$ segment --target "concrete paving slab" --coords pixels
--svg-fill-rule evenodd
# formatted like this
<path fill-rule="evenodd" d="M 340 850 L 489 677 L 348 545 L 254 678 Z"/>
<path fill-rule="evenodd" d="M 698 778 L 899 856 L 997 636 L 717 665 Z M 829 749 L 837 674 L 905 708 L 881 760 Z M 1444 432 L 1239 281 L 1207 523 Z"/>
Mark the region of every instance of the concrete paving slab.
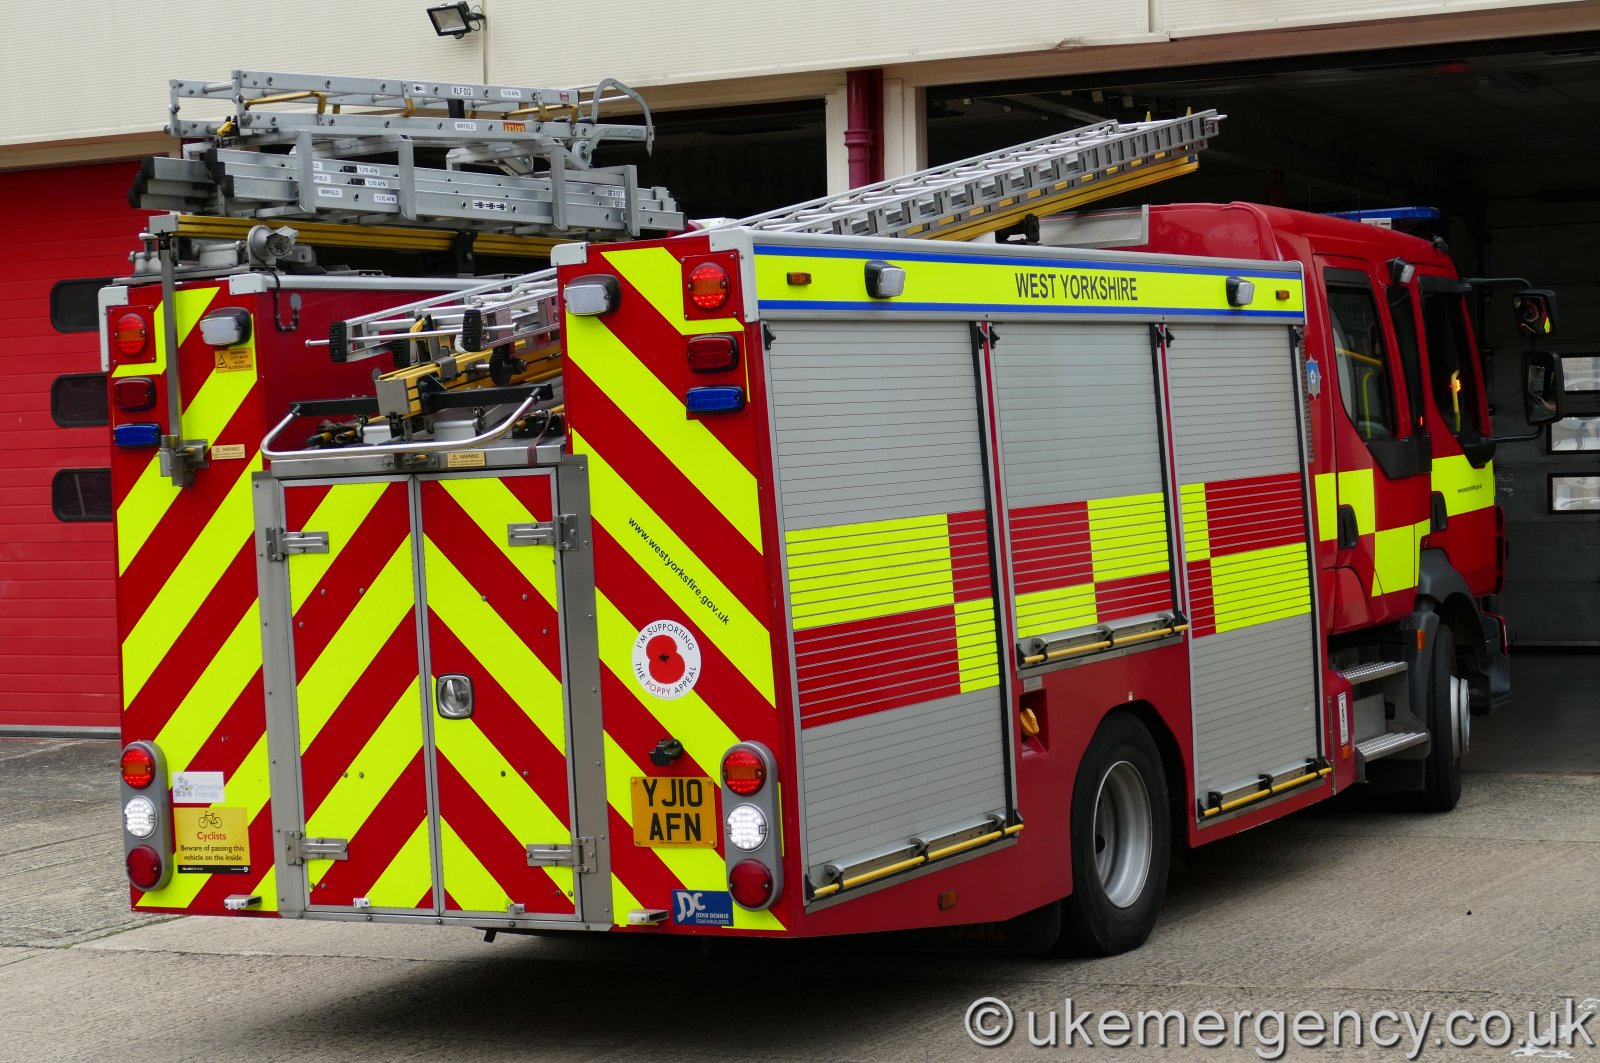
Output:
<path fill-rule="evenodd" d="M 101 740 L 0 739 L 0 777 L 7 815 L 0 820 L 0 945 L 65 946 L 168 918 L 131 912 L 123 859 L 117 783 L 118 744 Z"/>
<path fill-rule="evenodd" d="M 1420 1059 L 1443 1060 L 1600 1059 L 1600 1052 L 1579 1043 L 1564 1057 L 1507 1045 L 1448 1046 L 1438 1025 L 1455 1008 L 1507 1011 L 1526 1034 L 1527 1012 L 1600 998 L 1600 774 L 1469 773 L 1460 809 L 1445 816 L 1398 811 L 1392 798 L 1358 792 L 1189 855 L 1176 865 L 1163 918 L 1144 949 L 1108 960 L 1005 956 L 935 948 L 897 936 L 817 942 L 729 942 L 706 950 L 697 941 L 503 936 L 492 945 L 467 929 L 259 919 L 145 917 L 128 912 L 115 808 L 115 742 L 0 741 L 0 798 L 10 813 L 0 828 L 0 1061 L 459 1060 L 953 1060 L 1071 1056 L 1226 1060 L 1263 1058 L 1247 1016 L 1244 1044 L 1143 1049 L 1028 1044 L 1027 1010 L 1044 1023 L 1070 996 L 1077 1010 L 1263 1011 L 1433 1012 Z M 962 1027 L 969 1005 L 987 995 L 1006 1001 L 1017 1025 L 1003 1047 L 980 1049 Z M 1403 1025 L 1399 1045 L 1305 1049 L 1287 1042 L 1279 1054 L 1289 1060 L 1397 1060 L 1411 1055 Z M 1580 744 L 1539 739 L 1517 754 L 1533 764 L 1590 763 Z M 1492 749 L 1474 762 L 1503 767 Z"/>
<path fill-rule="evenodd" d="M 470 928 L 277 919 L 198 916 L 149 925 L 84 944 L 83 949 L 123 952 L 182 952 L 194 954 L 252 956 L 339 957 L 388 960 L 475 961 L 486 955 L 482 932 Z"/>

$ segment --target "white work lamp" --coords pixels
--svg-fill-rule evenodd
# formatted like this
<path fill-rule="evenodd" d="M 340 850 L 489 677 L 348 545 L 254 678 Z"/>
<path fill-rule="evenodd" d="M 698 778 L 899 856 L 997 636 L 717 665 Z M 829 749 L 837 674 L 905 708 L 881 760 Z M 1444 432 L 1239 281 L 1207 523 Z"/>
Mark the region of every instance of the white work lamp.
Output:
<path fill-rule="evenodd" d="M 426 9 L 438 37 L 450 36 L 460 39 L 473 30 L 480 29 L 482 24 L 486 22 L 486 16 L 479 12 L 470 11 L 466 1 L 433 7 Z"/>

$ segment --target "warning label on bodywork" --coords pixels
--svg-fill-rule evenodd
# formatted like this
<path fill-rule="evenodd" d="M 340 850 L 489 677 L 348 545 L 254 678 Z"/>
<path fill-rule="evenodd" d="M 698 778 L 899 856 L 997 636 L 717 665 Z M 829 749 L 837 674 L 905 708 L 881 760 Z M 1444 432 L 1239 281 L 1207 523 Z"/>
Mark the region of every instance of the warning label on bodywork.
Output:
<path fill-rule="evenodd" d="M 175 844 L 175 866 L 178 873 L 247 874 L 250 870 L 247 811 L 242 807 L 189 808 L 177 807 L 173 809 Z"/>

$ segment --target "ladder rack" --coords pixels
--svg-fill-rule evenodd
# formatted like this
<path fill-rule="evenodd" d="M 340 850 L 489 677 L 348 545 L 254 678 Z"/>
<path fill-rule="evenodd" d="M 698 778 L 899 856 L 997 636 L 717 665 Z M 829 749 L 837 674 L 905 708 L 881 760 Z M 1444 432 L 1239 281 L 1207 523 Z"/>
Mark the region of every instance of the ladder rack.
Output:
<path fill-rule="evenodd" d="M 1051 214 L 1191 171 L 1224 116 L 1210 110 L 1173 119 L 1128 123 L 1105 121 L 831 196 L 739 220 L 723 220 L 695 226 L 702 231 L 744 226 L 761 230 L 918 238 L 962 239 L 999 229 L 1029 214 Z M 334 323 L 328 343 L 334 361 L 354 360 L 393 351 L 414 339 L 425 318 L 429 338 L 465 352 L 507 347 L 513 355 L 527 343 L 544 352 L 557 338 L 555 270 L 548 269 Z"/>
<path fill-rule="evenodd" d="M 743 219 L 718 223 L 710 228 L 747 227 L 765 231 L 825 233 L 841 235 L 963 239 L 997 229 L 1025 215 L 1053 213 L 1119 192 L 1174 177 L 1196 168 L 1195 156 L 1216 133 L 1222 115 L 1208 111 L 1174 119 L 1136 123 L 1102 122 L 860 188 Z"/>
<path fill-rule="evenodd" d="M 241 218 L 371 224 L 396 223 L 493 233 L 616 236 L 682 229 L 684 219 L 665 188 L 639 188 L 633 166 L 596 167 L 595 151 L 605 141 L 654 145 L 649 109 L 637 92 L 610 78 L 586 87 L 556 89 L 390 79 L 350 78 L 239 70 L 226 81 L 173 80 L 168 133 L 198 142 L 186 145 L 183 158 L 146 159 L 130 198 L 136 207 Z M 601 107 L 626 102 L 644 115 L 640 123 L 603 121 Z M 199 118 L 184 114 L 185 103 L 228 103 L 231 113 Z M 418 151 L 431 152 L 444 166 L 420 164 Z"/>

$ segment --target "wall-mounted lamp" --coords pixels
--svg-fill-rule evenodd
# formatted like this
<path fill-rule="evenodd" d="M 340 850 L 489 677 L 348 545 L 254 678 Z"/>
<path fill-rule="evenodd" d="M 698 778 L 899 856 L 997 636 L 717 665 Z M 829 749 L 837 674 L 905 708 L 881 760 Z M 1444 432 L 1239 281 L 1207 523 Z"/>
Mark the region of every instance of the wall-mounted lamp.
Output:
<path fill-rule="evenodd" d="M 466 1 L 427 8 L 427 13 L 438 36 L 450 36 L 461 39 L 469 32 L 480 29 L 486 21 L 486 16 L 481 13 L 470 10 Z"/>

